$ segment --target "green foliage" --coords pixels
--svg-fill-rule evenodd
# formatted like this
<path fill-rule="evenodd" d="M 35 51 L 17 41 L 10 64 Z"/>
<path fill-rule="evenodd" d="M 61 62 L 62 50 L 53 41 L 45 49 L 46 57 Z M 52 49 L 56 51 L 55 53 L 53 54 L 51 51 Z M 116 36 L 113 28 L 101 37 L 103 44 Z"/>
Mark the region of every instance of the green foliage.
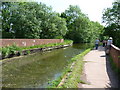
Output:
<path fill-rule="evenodd" d="M 12 44 L 14 45 L 8 47 L 10 51 L 10 54 L 14 54 L 18 51 L 21 51 L 20 47 L 16 46 L 16 44 Z"/>
<path fill-rule="evenodd" d="M 30 53 L 29 49 L 27 52 L 26 50 L 27 54 L 31 54 Z"/>
<path fill-rule="evenodd" d="M 87 15 L 83 14 L 78 6 L 74 6 L 70 5 L 68 9 L 60 15 L 59 13 L 53 12 L 51 7 L 46 6 L 45 4 L 33 2 L 3 2 L 2 5 L 2 18 L 1 16 L 2 22 L 2 34 L 3 32 L 2 38 L 31 38 L 29 39 L 36 38 L 51 39 L 55 38 L 59 39 L 64 38 L 73 40 L 75 42 L 92 42 L 94 41 L 96 37 L 100 37 L 101 34 L 102 36 L 103 30 L 103 26 L 101 26 L 98 22 L 94 22 L 90 21 Z"/>
<path fill-rule="evenodd" d="M 63 39 L 63 37 L 61 36 L 56 36 L 55 39 Z"/>
<path fill-rule="evenodd" d="M 74 42 L 71 40 L 64 40 L 64 42 L 60 43 L 51 43 L 42 45 L 38 45 L 26 47 L 22 47 L 21 46 L 22 50 L 27 50 L 31 49 L 38 48 L 51 47 L 57 46 L 64 45 L 72 44 Z"/>
<path fill-rule="evenodd" d="M 2 57 L 5 57 L 9 55 L 10 51 L 8 47 L 3 47 L 2 50 Z"/>
<path fill-rule="evenodd" d="M 61 81 L 62 78 L 64 74 L 63 74 L 55 80 L 48 82 L 49 84 L 50 85 L 46 88 L 56 88 Z"/>
<path fill-rule="evenodd" d="M 16 44 L 11 45 L 13 46 L 9 46 L 3 47 L 1 48 L 2 52 L 2 57 L 6 57 L 10 54 L 15 54 L 18 50 L 20 53 L 22 49 L 20 47 L 16 46 Z"/>
<path fill-rule="evenodd" d="M 90 48 L 86 50 L 82 53 L 78 55 L 73 58 L 72 58 L 75 63 L 75 64 L 72 69 L 71 71 L 73 71 L 71 73 L 67 78 L 62 86 L 64 88 L 78 88 L 78 83 L 82 83 L 80 82 L 85 83 L 85 82 L 80 80 L 80 77 L 82 73 L 83 68 L 83 64 L 84 64 L 83 60 L 82 60 L 84 55 L 86 55 L 91 49 Z"/>
<path fill-rule="evenodd" d="M 106 36 L 113 37 L 113 42 L 116 46 L 120 47 L 120 43 L 119 45 L 120 41 L 119 37 L 120 35 L 120 21 L 119 23 L 120 19 L 120 4 L 119 0 L 115 0 L 113 3 L 113 6 L 110 8 L 105 9 L 103 13 L 103 21 L 106 25 L 104 35 Z"/>
<path fill-rule="evenodd" d="M 97 38 L 100 37 L 100 36 L 103 32 L 103 26 L 101 25 L 97 22 L 90 21 L 88 17 L 83 13 L 81 11 L 79 7 L 78 6 L 74 6 L 70 5 L 68 9 L 64 11 L 61 15 L 62 18 L 66 18 L 65 19 L 67 23 L 67 26 L 68 30 L 65 36 L 65 38 L 73 40 L 75 42 L 92 42 L 95 40 L 96 36 Z"/>
<path fill-rule="evenodd" d="M 63 36 L 66 34 L 67 26 L 66 28 L 66 23 L 64 19 L 60 17 L 58 13 L 52 12 L 52 8 L 51 7 L 47 7 L 45 4 L 34 2 L 3 2 L 2 5 L 2 29 L 3 27 L 2 31 L 3 35 L 2 38 L 35 38 L 52 38 L 52 39 L 56 37 L 57 36 Z"/>
<path fill-rule="evenodd" d="M 80 83 L 86 83 L 84 81 L 80 80 L 80 76 L 82 73 L 83 64 L 84 64 L 83 60 L 82 60 L 84 55 L 86 55 L 91 49 L 90 48 L 86 50 L 82 53 L 72 58 L 70 62 L 69 61 L 69 65 L 63 70 L 63 72 L 60 77 L 59 77 L 55 80 L 48 83 L 51 84 L 47 87 L 50 88 L 77 88 L 79 82 Z M 68 74 L 68 73 L 72 73 L 70 75 L 66 77 L 67 79 L 66 78 L 64 82 L 63 85 L 58 87 L 59 84 L 64 77 L 64 76 Z M 73 66 L 73 68 L 70 68 L 73 62 L 76 64 Z"/>
<path fill-rule="evenodd" d="M 30 50 L 29 52 L 30 49 L 39 48 L 52 47 L 56 46 L 65 45 L 71 44 L 74 42 L 71 40 L 64 40 L 64 42 L 62 43 L 53 43 L 42 45 L 38 45 L 26 47 L 20 47 L 16 46 L 16 44 L 11 45 L 13 46 L 8 46 L 0 48 L 0 50 L 2 53 L 2 57 L 6 57 L 11 54 L 16 54 L 16 52 L 17 52 L 21 53 L 23 50 L 27 50 L 27 52 L 25 53 L 30 54 Z"/>

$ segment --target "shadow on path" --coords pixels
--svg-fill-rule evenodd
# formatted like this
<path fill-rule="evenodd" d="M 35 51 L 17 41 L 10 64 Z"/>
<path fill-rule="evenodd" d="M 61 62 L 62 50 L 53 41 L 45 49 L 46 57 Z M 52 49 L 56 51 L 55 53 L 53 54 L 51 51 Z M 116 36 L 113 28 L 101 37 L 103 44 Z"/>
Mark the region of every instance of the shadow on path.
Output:
<path fill-rule="evenodd" d="M 114 71 L 113 70 L 110 63 L 109 58 L 108 54 L 107 56 L 106 54 L 106 65 L 107 73 L 109 77 L 111 83 L 108 84 L 112 87 L 110 88 L 120 88 L 120 83 L 117 73 Z M 109 88 L 109 87 L 108 86 L 108 88 Z"/>
<path fill-rule="evenodd" d="M 103 55 L 99 57 L 106 57 L 106 67 L 107 73 L 109 77 L 110 81 L 111 82 L 107 84 L 110 84 L 106 86 L 109 88 L 120 88 L 120 82 L 118 76 L 114 70 L 113 72 L 113 70 L 110 63 L 109 59 L 109 55 Z M 105 48 L 101 46 L 98 48 L 98 51 L 105 51 Z M 112 87 L 109 87 L 110 86 Z"/>
<path fill-rule="evenodd" d="M 105 85 L 109 88 L 118 88 L 120 89 L 120 81 L 116 72 L 114 71 L 113 70 L 110 63 L 109 58 L 110 60 L 109 55 L 103 55 L 99 57 L 106 57 L 106 69 L 108 76 L 110 80 L 110 84 L 109 82 L 108 85 Z M 99 46 L 98 51 L 105 51 L 105 48 L 101 46 Z M 109 86 L 110 86 L 111 87 L 109 87 Z"/>
<path fill-rule="evenodd" d="M 120 83 L 118 79 L 118 75 L 112 70 L 111 65 L 109 60 L 109 56 L 105 54 L 105 48 L 101 46 L 99 46 L 97 51 L 96 49 L 95 51 L 95 49 L 90 52 L 84 57 L 84 61 L 86 61 L 85 65 L 84 66 L 83 76 L 82 74 L 81 79 L 83 82 L 84 80 L 86 84 L 79 84 L 78 88 L 79 87 L 82 88 L 86 89 L 84 88 L 89 88 L 89 90 L 92 88 L 100 88 L 104 89 L 104 88 L 109 90 L 113 90 L 115 89 L 120 90 Z"/>

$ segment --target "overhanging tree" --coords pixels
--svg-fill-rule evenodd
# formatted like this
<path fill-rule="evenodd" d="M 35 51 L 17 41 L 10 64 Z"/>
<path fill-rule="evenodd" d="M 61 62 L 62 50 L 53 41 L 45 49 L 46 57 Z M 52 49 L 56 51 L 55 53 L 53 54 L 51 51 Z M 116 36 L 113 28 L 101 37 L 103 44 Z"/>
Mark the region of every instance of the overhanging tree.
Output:
<path fill-rule="evenodd" d="M 67 25 L 68 30 L 65 37 L 68 39 L 72 39 L 74 42 L 92 42 L 96 39 L 95 38 L 99 37 L 102 32 L 103 28 L 104 27 L 97 22 L 90 21 L 88 17 L 83 13 L 81 11 L 79 7 L 78 6 L 74 6 L 70 5 L 68 9 L 64 11 L 61 15 L 61 17 L 66 19 Z"/>
<path fill-rule="evenodd" d="M 105 9 L 103 13 L 103 22 L 106 23 L 105 31 L 104 35 L 107 35 L 114 38 L 113 39 L 114 44 L 118 46 L 119 48 L 120 46 L 120 38 L 119 40 L 120 36 L 120 4 L 119 0 L 115 0 L 117 1 L 113 2 L 113 6 L 110 8 Z"/>

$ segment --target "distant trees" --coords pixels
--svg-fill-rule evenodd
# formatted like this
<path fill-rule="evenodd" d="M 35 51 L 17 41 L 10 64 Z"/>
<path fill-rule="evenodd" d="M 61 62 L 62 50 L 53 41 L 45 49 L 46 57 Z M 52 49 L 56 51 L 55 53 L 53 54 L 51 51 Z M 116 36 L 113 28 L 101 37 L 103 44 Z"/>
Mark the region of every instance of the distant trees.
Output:
<path fill-rule="evenodd" d="M 120 4 L 119 0 L 115 0 L 113 4 L 112 8 L 108 8 L 104 10 L 103 15 L 103 22 L 106 23 L 104 35 L 113 37 L 113 40 L 114 44 L 118 46 L 119 48 L 120 46 Z"/>
<path fill-rule="evenodd" d="M 103 26 L 101 25 L 97 22 L 90 21 L 88 17 L 83 13 L 81 11 L 79 7 L 70 5 L 68 9 L 64 12 L 60 14 L 52 11 L 52 8 L 45 5 L 45 4 L 33 2 L 3 2 L 2 5 L 2 16 L 0 17 L 2 20 L 2 38 L 27 38 L 31 39 L 33 38 L 44 39 L 49 38 L 47 39 L 61 38 L 70 39 L 74 41 L 75 42 L 91 42 L 95 40 L 95 38 L 99 38 L 100 36 L 103 32 Z"/>
<path fill-rule="evenodd" d="M 70 5 L 68 9 L 64 11 L 61 15 L 61 17 L 66 19 L 67 25 L 68 30 L 65 37 L 69 39 L 75 40 L 73 41 L 76 42 L 92 42 L 96 38 L 100 37 L 101 32 L 102 34 L 103 26 L 101 25 L 97 22 L 90 21 L 88 17 L 83 13 L 81 11 L 79 7 L 78 6 L 74 6 Z"/>
<path fill-rule="evenodd" d="M 66 23 L 64 19 L 60 18 L 58 13 L 52 12 L 52 8 L 48 7 L 44 4 L 40 3 L 39 4 L 35 2 L 3 2 L 2 5 L 2 30 L 3 38 L 54 38 L 58 36 L 62 36 L 61 37 L 65 35 L 67 30 Z"/>

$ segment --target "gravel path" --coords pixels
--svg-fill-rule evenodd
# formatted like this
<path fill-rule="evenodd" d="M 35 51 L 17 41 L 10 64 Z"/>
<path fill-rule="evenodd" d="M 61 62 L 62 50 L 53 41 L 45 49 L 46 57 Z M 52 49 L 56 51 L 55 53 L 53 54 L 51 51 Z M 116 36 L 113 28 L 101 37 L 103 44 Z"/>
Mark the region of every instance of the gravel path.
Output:
<path fill-rule="evenodd" d="M 85 63 L 84 68 L 83 74 L 81 78 L 83 78 L 81 79 L 87 83 L 85 84 L 79 84 L 78 87 L 81 88 L 118 88 L 119 85 L 120 87 L 120 83 L 118 86 L 119 81 L 117 76 L 111 68 L 108 58 L 105 54 L 104 48 L 100 46 L 98 49 L 99 50 L 93 50 L 88 53 L 84 58 Z"/>

